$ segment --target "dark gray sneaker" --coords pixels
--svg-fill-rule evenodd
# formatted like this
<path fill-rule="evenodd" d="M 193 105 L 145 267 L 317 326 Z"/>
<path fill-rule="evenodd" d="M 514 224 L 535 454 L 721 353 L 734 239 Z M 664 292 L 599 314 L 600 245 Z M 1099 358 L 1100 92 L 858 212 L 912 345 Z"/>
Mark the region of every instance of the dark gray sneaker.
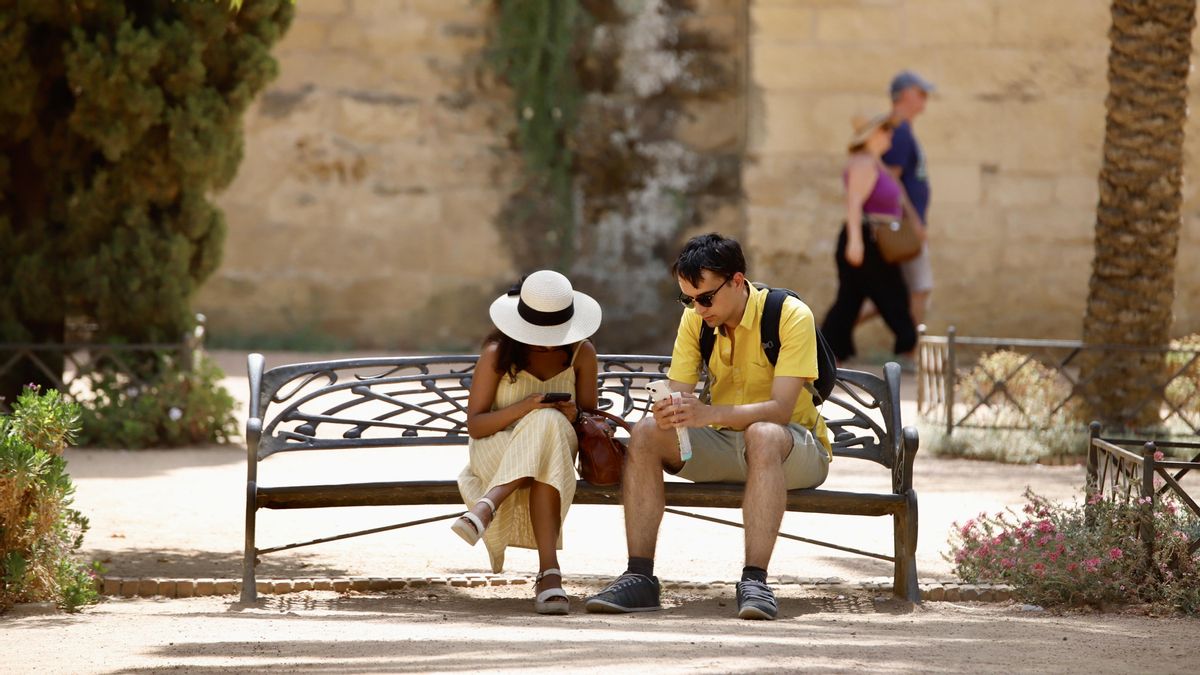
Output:
<path fill-rule="evenodd" d="M 625 572 L 597 594 L 586 599 L 585 606 L 587 613 L 624 613 L 652 611 L 662 609 L 659 601 L 660 585 L 656 577 L 642 575 L 629 572 Z"/>
<path fill-rule="evenodd" d="M 776 599 L 770 587 L 764 583 L 752 580 L 744 580 L 736 584 L 737 594 L 738 614 L 739 618 L 755 620 L 773 620 L 777 617 L 778 608 Z"/>

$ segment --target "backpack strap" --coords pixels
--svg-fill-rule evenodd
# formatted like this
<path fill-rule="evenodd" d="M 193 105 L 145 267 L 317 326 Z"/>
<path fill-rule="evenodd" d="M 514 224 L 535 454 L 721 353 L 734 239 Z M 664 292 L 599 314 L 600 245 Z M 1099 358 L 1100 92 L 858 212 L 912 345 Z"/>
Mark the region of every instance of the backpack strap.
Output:
<path fill-rule="evenodd" d="M 773 288 L 768 291 L 760 324 L 760 338 L 763 350 L 772 366 L 776 365 L 781 347 L 779 328 L 782 309 L 784 302 L 788 296 L 795 295 L 790 290 Z"/>
<path fill-rule="evenodd" d="M 715 329 L 702 322 L 699 340 L 699 344 L 701 356 L 701 365 L 702 369 L 707 369 L 715 344 Z"/>

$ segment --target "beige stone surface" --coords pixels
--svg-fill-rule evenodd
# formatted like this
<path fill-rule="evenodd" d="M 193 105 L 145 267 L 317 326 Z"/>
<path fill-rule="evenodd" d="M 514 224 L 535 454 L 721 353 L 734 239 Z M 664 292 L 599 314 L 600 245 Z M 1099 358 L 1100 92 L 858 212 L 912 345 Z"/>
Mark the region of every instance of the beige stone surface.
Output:
<path fill-rule="evenodd" d="M 940 87 L 915 126 L 927 156 L 933 191 L 929 222 L 937 287 L 927 323 L 934 334 L 955 323 L 961 335 L 1077 338 L 1086 294 L 1104 127 L 1109 3 L 1087 0 L 702 0 L 682 28 L 709 31 L 735 77 L 748 77 L 742 97 L 688 100 L 676 137 L 695 150 L 743 155 L 743 207 L 716 209 L 703 228 L 743 233 L 753 277 L 797 288 L 821 315 L 834 295 L 833 241 L 842 217 L 840 175 L 851 114 L 887 108 L 886 86 L 896 69 L 913 67 Z M 218 198 L 229 224 L 224 263 L 196 299 L 217 337 L 320 333 L 373 348 L 436 349 L 473 342 L 486 327 L 485 306 L 519 271 L 494 223 L 519 174 L 519 159 L 507 149 L 513 122 L 507 90 L 483 64 L 492 3 L 463 0 L 352 1 L 307 0 L 298 4 L 296 22 L 276 51 L 281 73 L 246 117 L 245 158 L 234 184 Z M 1179 249 L 1175 333 L 1200 332 L 1200 311 L 1190 299 L 1200 295 L 1200 180 L 1200 120 L 1187 121 L 1183 229 Z M 868 330 L 866 351 L 886 349 L 886 332 Z M 1200 96 L 1200 76 L 1193 68 L 1191 97 Z"/>

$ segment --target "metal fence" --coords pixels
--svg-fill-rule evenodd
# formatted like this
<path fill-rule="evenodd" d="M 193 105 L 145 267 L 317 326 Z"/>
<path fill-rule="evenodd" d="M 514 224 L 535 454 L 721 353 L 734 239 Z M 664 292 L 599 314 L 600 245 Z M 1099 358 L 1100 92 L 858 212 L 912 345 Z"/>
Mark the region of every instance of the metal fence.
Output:
<path fill-rule="evenodd" d="M 1193 471 L 1200 477 L 1200 443 L 1161 441 L 1144 441 L 1135 439 L 1101 438 L 1099 424 L 1093 423 L 1090 427 L 1090 440 L 1088 449 L 1086 490 L 1089 504 L 1096 495 L 1128 501 L 1136 497 L 1145 507 L 1142 512 L 1139 535 L 1148 560 L 1152 562 L 1157 536 L 1153 514 L 1157 502 L 1167 494 L 1172 494 L 1178 502 L 1195 516 L 1200 519 L 1200 507 L 1181 484 L 1183 477 Z M 1190 459 L 1169 459 L 1160 454 L 1159 449 L 1169 449 L 1193 455 Z M 1188 555 L 1195 555 L 1200 548 L 1200 539 L 1196 539 L 1188 545 Z"/>
<path fill-rule="evenodd" d="M 180 370 L 190 370 L 195 368 L 202 351 L 205 334 L 204 315 L 197 315 L 196 328 L 177 343 L 104 344 L 80 342 L 62 343 L 0 343 L 0 377 L 21 366 L 30 364 L 46 377 L 54 387 L 75 401 L 82 402 L 90 397 L 92 383 L 97 375 L 117 373 L 126 379 L 130 386 L 143 386 L 147 384 L 138 365 L 144 363 L 149 355 L 172 359 Z M 11 412 L 10 402 L 0 399 L 0 412 Z"/>
<path fill-rule="evenodd" d="M 1145 390 L 1151 394 L 1135 404 L 1138 408 L 1151 406 L 1161 424 L 1154 432 L 1175 435 L 1200 436 L 1200 347 L 1161 349 L 1111 345 L 1087 345 L 1080 341 L 1019 339 L 957 336 L 953 325 L 944 336 L 920 335 L 917 358 L 917 391 L 919 415 L 924 422 L 943 427 L 948 437 L 958 428 L 1013 429 L 1037 429 L 1063 425 L 1084 429 L 1086 420 L 1080 419 L 1081 392 L 1092 378 L 1081 373 L 1080 364 L 1086 354 L 1114 360 L 1139 352 L 1163 353 L 1165 368 L 1160 371 L 1138 373 Z"/>

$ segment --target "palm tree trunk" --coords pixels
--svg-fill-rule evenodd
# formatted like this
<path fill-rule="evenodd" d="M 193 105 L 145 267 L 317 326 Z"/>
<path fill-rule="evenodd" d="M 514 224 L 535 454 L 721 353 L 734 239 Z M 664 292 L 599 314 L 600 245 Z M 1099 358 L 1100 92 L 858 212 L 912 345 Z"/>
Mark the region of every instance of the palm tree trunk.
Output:
<path fill-rule="evenodd" d="M 1197 0 L 1113 0 L 1106 125 L 1095 236 L 1095 251 L 1083 332 L 1086 344 L 1165 348 L 1169 342 L 1174 294 L 1174 273 L 1181 218 L 1181 188 L 1184 130 L 1187 113 L 1187 83 Z M 1146 427 L 1158 423 L 1163 383 L 1164 357 L 1162 353 L 1114 350 L 1092 354 L 1084 363 L 1084 402 L 1090 415 L 1109 426 Z"/>

